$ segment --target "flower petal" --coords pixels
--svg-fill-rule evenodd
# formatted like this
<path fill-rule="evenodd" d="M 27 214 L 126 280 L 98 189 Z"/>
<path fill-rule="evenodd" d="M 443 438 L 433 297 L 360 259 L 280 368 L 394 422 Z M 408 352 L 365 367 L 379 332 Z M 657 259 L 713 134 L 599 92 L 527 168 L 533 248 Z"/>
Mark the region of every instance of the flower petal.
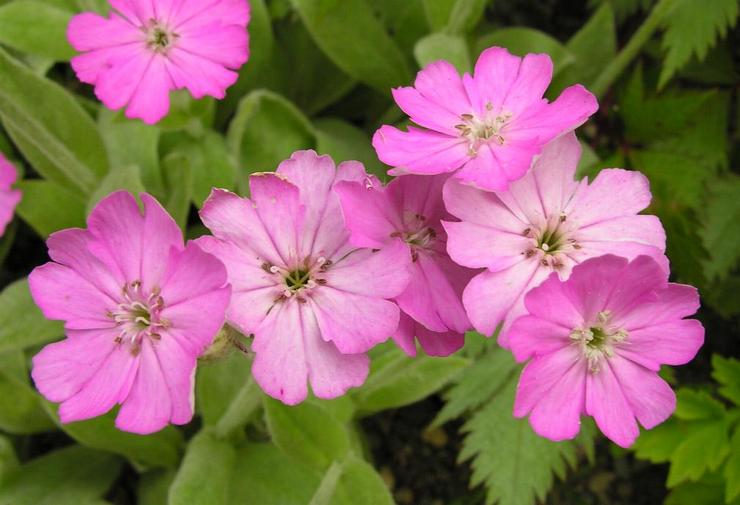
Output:
<path fill-rule="evenodd" d="M 572 343 L 569 337 L 570 333 L 575 326 L 566 326 L 531 315 L 526 315 L 518 318 L 514 321 L 508 333 L 508 337 L 512 352 L 517 360 L 521 362 L 533 357 L 551 353 L 568 346 Z"/>
<path fill-rule="evenodd" d="M 597 425 L 604 435 L 621 447 L 627 448 L 631 446 L 639 434 L 639 430 L 631 406 L 627 400 L 618 379 L 614 374 L 608 360 L 604 360 L 601 369 L 598 373 L 587 374 L 586 385 L 586 412 L 594 418 Z"/>
<path fill-rule="evenodd" d="M 571 204 L 572 210 L 568 216 L 576 221 L 583 227 L 599 222 L 624 216 L 631 216 L 646 208 L 650 203 L 652 197 L 648 179 L 640 172 L 618 169 L 602 169 L 593 181 L 587 186 L 583 185 L 573 198 Z M 620 195 L 616 199 L 614 195 Z"/>
<path fill-rule="evenodd" d="M 394 167 L 401 167 L 402 172 L 426 175 L 440 174 L 454 171 L 469 160 L 467 141 L 458 137 L 454 137 L 430 131 L 409 127 L 406 133 L 394 127 L 386 125 L 377 130 L 373 137 L 373 145 L 380 160 L 385 163 Z M 402 175 L 401 173 L 389 172 L 393 175 Z"/>
<path fill-rule="evenodd" d="M 612 369 L 637 419 L 646 429 L 651 429 L 666 420 L 672 414 L 676 407 L 676 397 L 672 389 L 663 379 L 659 377 L 656 371 L 647 369 L 619 356 L 614 356 L 610 361 Z"/>

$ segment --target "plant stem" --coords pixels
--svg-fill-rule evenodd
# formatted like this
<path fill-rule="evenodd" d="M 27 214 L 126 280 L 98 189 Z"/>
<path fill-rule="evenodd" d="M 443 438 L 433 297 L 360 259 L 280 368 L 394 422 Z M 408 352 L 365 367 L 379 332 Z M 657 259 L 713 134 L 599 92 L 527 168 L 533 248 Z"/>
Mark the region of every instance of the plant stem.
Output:
<path fill-rule="evenodd" d="M 601 98 L 625 69 L 639 53 L 644 44 L 650 39 L 661 23 L 666 15 L 672 8 L 675 4 L 675 0 L 660 0 L 655 6 L 642 24 L 633 35 L 627 44 L 607 66 L 602 71 L 591 86 L 591 91 L 595 94 L 597 98 Z"/>
<path fill-rule="evenodd" d="M 217 423 L 214 430 L 216 436 L 223 439 L 227 438 L 245 426 L 254 412 L 260 407 L 262 396 L 259 388 L 254 379 L 250 378 L 239 391 L 232 402 Z"/>

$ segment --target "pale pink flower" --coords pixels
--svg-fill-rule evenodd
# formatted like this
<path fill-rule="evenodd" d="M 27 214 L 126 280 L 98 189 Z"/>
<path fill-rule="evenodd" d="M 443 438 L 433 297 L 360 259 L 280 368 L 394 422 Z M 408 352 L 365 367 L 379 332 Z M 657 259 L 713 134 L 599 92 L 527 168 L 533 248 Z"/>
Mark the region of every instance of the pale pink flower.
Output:
<path fill-rule="evenodd" d="M 12 221 L 15 209 L 21 198 L 21 191 L 16 189 L 12 189 L 12 185 L 16 182 L 18 174 L 16 168 L 0 152 L 0 236 L 4 235 L 7 225 Z"/>
<path fill-rule="evenodd" d="M 593 416 L 600 430 L 621 447 L 629 447 L 639 434 L 637 421 L 648 430 L 667 419 L 675 409 L 676 399 L 669 385 L 658 376 L 660 365 L 683 365 L 695 356 L 704 339 L 704 329 L 699 321 L 685 318 L 695 313 L 699 306 L 699 297 L 695 288 L 687 285 L 668 283 L 667 271 L 649 256 L 640 256 L 631 261 L 611 255 L 591 259 L 574 268 L 572 275 L 564 283 L 554 273 L 540 286 L 527 293 L 525 301 L 528 314 L 516 320 L 510 331 L 512 349 L 518 361 L 530 360 L 520 378 L 513 414 L 518 417 L 528 416 L 535 433 L 553 440 L 572 439 L 579 433 L 581 414 Z"/>
<path fill-rule="evenodd" d="M 65 321 L 66 339 L 49 345 L 33 358 L 32 375 L 37 388 L 48 400 L 60 403 L 59 415 L 62 422 L 67 423 L 99 416 L 120 404 L 115 426 L 123 430 L 143 434 L 158 431 L 168 423 L 185 424 L 193 417 L 193 381 L 197 359 L 224 323 L 230 293 L 224 266 L 215 258 L 191 242 L 184 246 L 181 232 L 174 221 L 153 197 L 143 193 L 144 216 L 131 193 L 120 191 L 108 196 L 95 207 L 88 218 L 88 229 L 68 229 L 52 234 L 47 242 L 52 261 L 35 269 L 29 277 L 31 294 L 47 318 Z"/>
<path fill-rule="evenodd" d="M 296 404 L 307 398 L 307 381 L 318 398 L 334 398 L 363 383 L 368 372 L 367 350 L 390 337 L 399 323 L 399 308 L 390 299 L 401 293 L 410 280 L 405 256 L 409 253 L 402 242 L 377 252 L 351 246 L 337 195 L 331 189 L 336 180 L 365 180 L 365 170 L 359 162 L 344 162 L 337 169 L 329 156 L 319 156 L 313 151 L 298 151 L 280 165 L 275 173 L 253 174 L 250 179 L 250 200 L 224 190 L 214 190 L 201 211 L 201 219 L 214 235 L 200 238 L 198 243 L 222 260 L 226 266 L 233 293 L 226 319 L 243 333 L 254 335 L 252 350 L 256 353 L 251 372 L 266 393 L 288 404 Z"/>
<path fill-rule="evenodd" d="M 340 196 L 343 213 L 351 235 L 350 241 L 354 246 L 378 249 L 394 247 L 397 242 L 403 243 L 407 251 L 404 259 L 412 273 L 410 284 L 395 300 L 403 312 L 401 323 L 392 337 L 408 355 L 416 355 L 415 335 L 427 354 L 446 357 L 464 344 L 464 332 L 471 327 L 461 302 L 462 289 L 472 276 L 472 271 L 459 266 L 451 261 L 446 251 L 446 234 L 441 224 L 441 219 L 450 219 L 442 200 L 442 188 L 449 175 L 429 176 L 409 175 L 397 178 L 384 187 L 374 178 L 369 178 L 364 182 L 338 182 L 334 189 Z"/>
<path fill-rule="evenodd" d="M 529 54 L 522 58 L 511 55 L 505 48 L 493 47 L 482 52 L 475 66 L 473 75 L 465 74 L 461 77 L 450 63 L 443 61 L 433 62 L 418 73 L 414 86 L 394 89 L 393 95 L 397 104 L 422 129 L 409 127 L 407 133 L 386 124 L 374 134 L 373 143 L 379 157 L 383 162 L 396 168 L 390 172 L 394 175 L 409 173 L 428 175 L 457 171 L 455 177 L 466 183 L 487 190 L 505 190 L 510 182 L 521 178 L 530 167 L 533 159 L 548 141 L 581 125 L 598 107 L 595 97 L 580 85 L 569 86 L 552 104 L 542 97 L 552 78 L 553 64 L 547 54 Z"/>
<path fill-rule="evenodd" d="M 238 79 L 236 70 L 246 62 L 248 57 L 248 36 L 246 28 L 250 15 L 249 5 L 246 0 L 108 0 L 113 10 L 107 18 L 87 11 L 72 18 L 67 31 L 68 40 L 75 49 L 83 53 L 70 61 L 80 81 L 94 85 L 97 97 L 110 109 L 117 110 L 127 106 L 126 117 L 140 118 L 147 123 L 154 124 L 169 112 L 169 91 L 186 87 L 195 99 L 207 96 L 224 99 L 226 89 Z"/>
<path fill-rule="evenodd" d="M 616 169 L 603 169 L 590 185 L 585 179 L 575 183 L 574 176 L 581 151 L 576 135 L 571 133 L 548 144 L 525 177 L 513 183 L 507 192 L 485 192 L 450 178 L 444 189 L 444 201 L 449 212 L 463 222 L 443 222 L 448 235 L 448 252 L 453 260 L 466 267 L 488 269 L 471 280 L 463 293 L 463 302 L 472 324 L 480 333 L 491 335 L 502 322 L 499 344 L 508 347 L 507 330 L 513 320 L 524 312 L 523 298 L 526 292 L 538 285 L 554 270 L 563 279 L 567 279 L 573 266 L 589 258 L 611 253 L 631 259 L 642 254 L 650 255 L 668 268 L 664 255 L 665 233 L 657 216 L 637 214 L 649 205 L 651 197 L 647 178 L 638 172 Z"/>

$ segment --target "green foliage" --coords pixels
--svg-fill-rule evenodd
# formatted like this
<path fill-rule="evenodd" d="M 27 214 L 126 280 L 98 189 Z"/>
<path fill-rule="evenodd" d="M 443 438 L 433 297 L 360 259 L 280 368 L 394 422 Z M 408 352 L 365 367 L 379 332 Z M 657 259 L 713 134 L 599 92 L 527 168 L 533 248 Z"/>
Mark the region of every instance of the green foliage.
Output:
<path fill-rule="evenodd" d="M 465 41 L 462 37 L 450 35 L 443 33 L 434 33 L 423 38 L 418 41 L 414 49 L 414 54 L 417 62 L 420 67 L 424 67 L 430 63 L 440 60 L 446 60 L 453 64 L 460 73 L 472 71 L 472 65 L 467 45 Z"/>
<path fill-rule="evenodd" d="M 0 352 L 23 350 L 34 345 L 43 344 L 62 336 L 63 332 L 62 322 L 46 320 L 40 310 L 34 303 L 30 293 L 27 279 L 22 279 L 7 286 L 0 294 Z"/>
<path fill-rule="evenodd" d="M 55 231 L 67 228 L 78 227 L 84 227 L 87 204 L 82 196 L 58 184 L 45 180 L 23 180 L 16 185 L 22 191 L 23 197 L 16 209 L 20 217 L 25 221 L 42 237 L 46 237 Z"/>
<path fill-rule="evenodd" d="M 490 33 L 480 38 L 477 42 L 475 52 L 477 56 L 485 49 L 492 46 L 506 47 L 512 54 L 523 56 L 529 53 L 547 53 L 554 62 L 554 77 L 562 70 L 575 61 L 575 56 L 560 42 L 546 33 L 534 29 L 523 27 L 501 29 Z"/>
<path fill-rule="evenodd" d="M 53 424 L 42 408 L 39 397 L 32 388 L 29 382 L 25 359 L 22 352 L 16 350 L 0 353 L 0 429 L 6 432 L 16 434 L 26 434 L 47 431 L 53 428 Z"/>
<path fill-rule="evenodd" d="M 72 16 L 72 12 L 62 10 L 45 2 L 31 0 L 17 1 L 6 3 L 0 7 L 0 42 L 20 51 L 58 61 L 67 61 L 75 54 L 72 48 L 66 40 L 66 27 Z"/>
<path fill-rule="evenodd" d="M 731 27 L 735 25 L 740 10 L 738 0 L 717 0 L 710 2 L 705 2 L 701 0 L 676 0 L 675 4 L 666 17 L 665 22 L 667 27 L 663 39 L 663 48 L 667 51 L 660 77 L 660 87 L 664 86 L 679 68 L 685 65 L 694 53 L 701 61 L 706 56 L 707 52 L 716 42 L 718 37 L 724 38 Z"/>

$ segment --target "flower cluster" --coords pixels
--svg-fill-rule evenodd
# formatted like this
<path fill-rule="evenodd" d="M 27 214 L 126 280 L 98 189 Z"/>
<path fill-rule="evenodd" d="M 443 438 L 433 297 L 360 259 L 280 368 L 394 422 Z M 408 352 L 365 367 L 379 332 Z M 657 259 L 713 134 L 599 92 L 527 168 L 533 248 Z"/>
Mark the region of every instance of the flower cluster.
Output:
<path fill-rule="evenodd" d="M 647 179 L 636 171 L 605 169 L 592 181 L 574 179 L 582 148 L 573 131 L 597 109 L 596 99 L 581 85 L 568 88 L 551 104 L 542 97 L 552 77 L 552 62 L 547 55 L 513 56 L 500 47 L 483 51 L 472 75 L 459 75 L 448 62 L 436 62 L 419 72 L 414 86 L 393 90 L 396 101 L 419 127 L 381 127 L 372 140 L 379 156 L 398 177 L 385 185 L 354 160 L 338 164 L 312 151 L 297 151 L 273 172 L 250 175 L 249 198 L 215 188 L 199 213 L 211 234 L 185 244 L 178 226 L 152 196 L 142 195 L 143 215 L 132 195 L 119 191 L 102 200 L 90 214 L 87 229 L 62 230 L 48 238 L 50 261 L 30 275 L 31 294 L 48 318 L 64 320 L 67 339 L 47 346 L 34 359 L 33 378 L 41 393 L 59 404 L 63 423 L 98 416 L 120 403 L 116 424 L 122 429 L 144 434 L 191 420 L 195 364 L 224 323 L 251 338 L 252 375 L 266 393 L 288 404 L 300 403 L 311 393 L 320 398 L 335 398 L 366 381 L 369 365 L 368 350 L 391 337 L 411 357 L 421 349 L 429 355 L 447 356 L 460 348 L 469 329 L 497 338 L 524 366 L 513 414 L 527 417 L 536 432 L 555 441 L 575 437 L 582 414 L 591 415 L 608 438 L 626 447 L 638 436 L 638 422 L 648 429 L 665 420 L 675 408 L 675 395 L 657 373 L 661 364 L 682 364 L 692 359 L 703 342 L 703 327 L 690 317 L 698 308 L 698 294 L 693 287 L 669 283 L 664 231 L 657 217 L 640 214 L 652 200 Z M 185 86 L 196 96 L 220 96 L 236 75 L 229 70 L 245 62 L 248 9 L 243 0 L 161 2 L 110 0 L 116 11 L 108 18 L 86 13 L 75 18 L 69 28 L 74 47 L 87 52 L 72 61 L 81 79 L 94 84 L 103 102 L 115 108 L 128 104 L 128 115 L 154 122 L 167 112 L 167 90 Z M 105 30 L 109 41 L 101 45 L 98 35 Z"/>

